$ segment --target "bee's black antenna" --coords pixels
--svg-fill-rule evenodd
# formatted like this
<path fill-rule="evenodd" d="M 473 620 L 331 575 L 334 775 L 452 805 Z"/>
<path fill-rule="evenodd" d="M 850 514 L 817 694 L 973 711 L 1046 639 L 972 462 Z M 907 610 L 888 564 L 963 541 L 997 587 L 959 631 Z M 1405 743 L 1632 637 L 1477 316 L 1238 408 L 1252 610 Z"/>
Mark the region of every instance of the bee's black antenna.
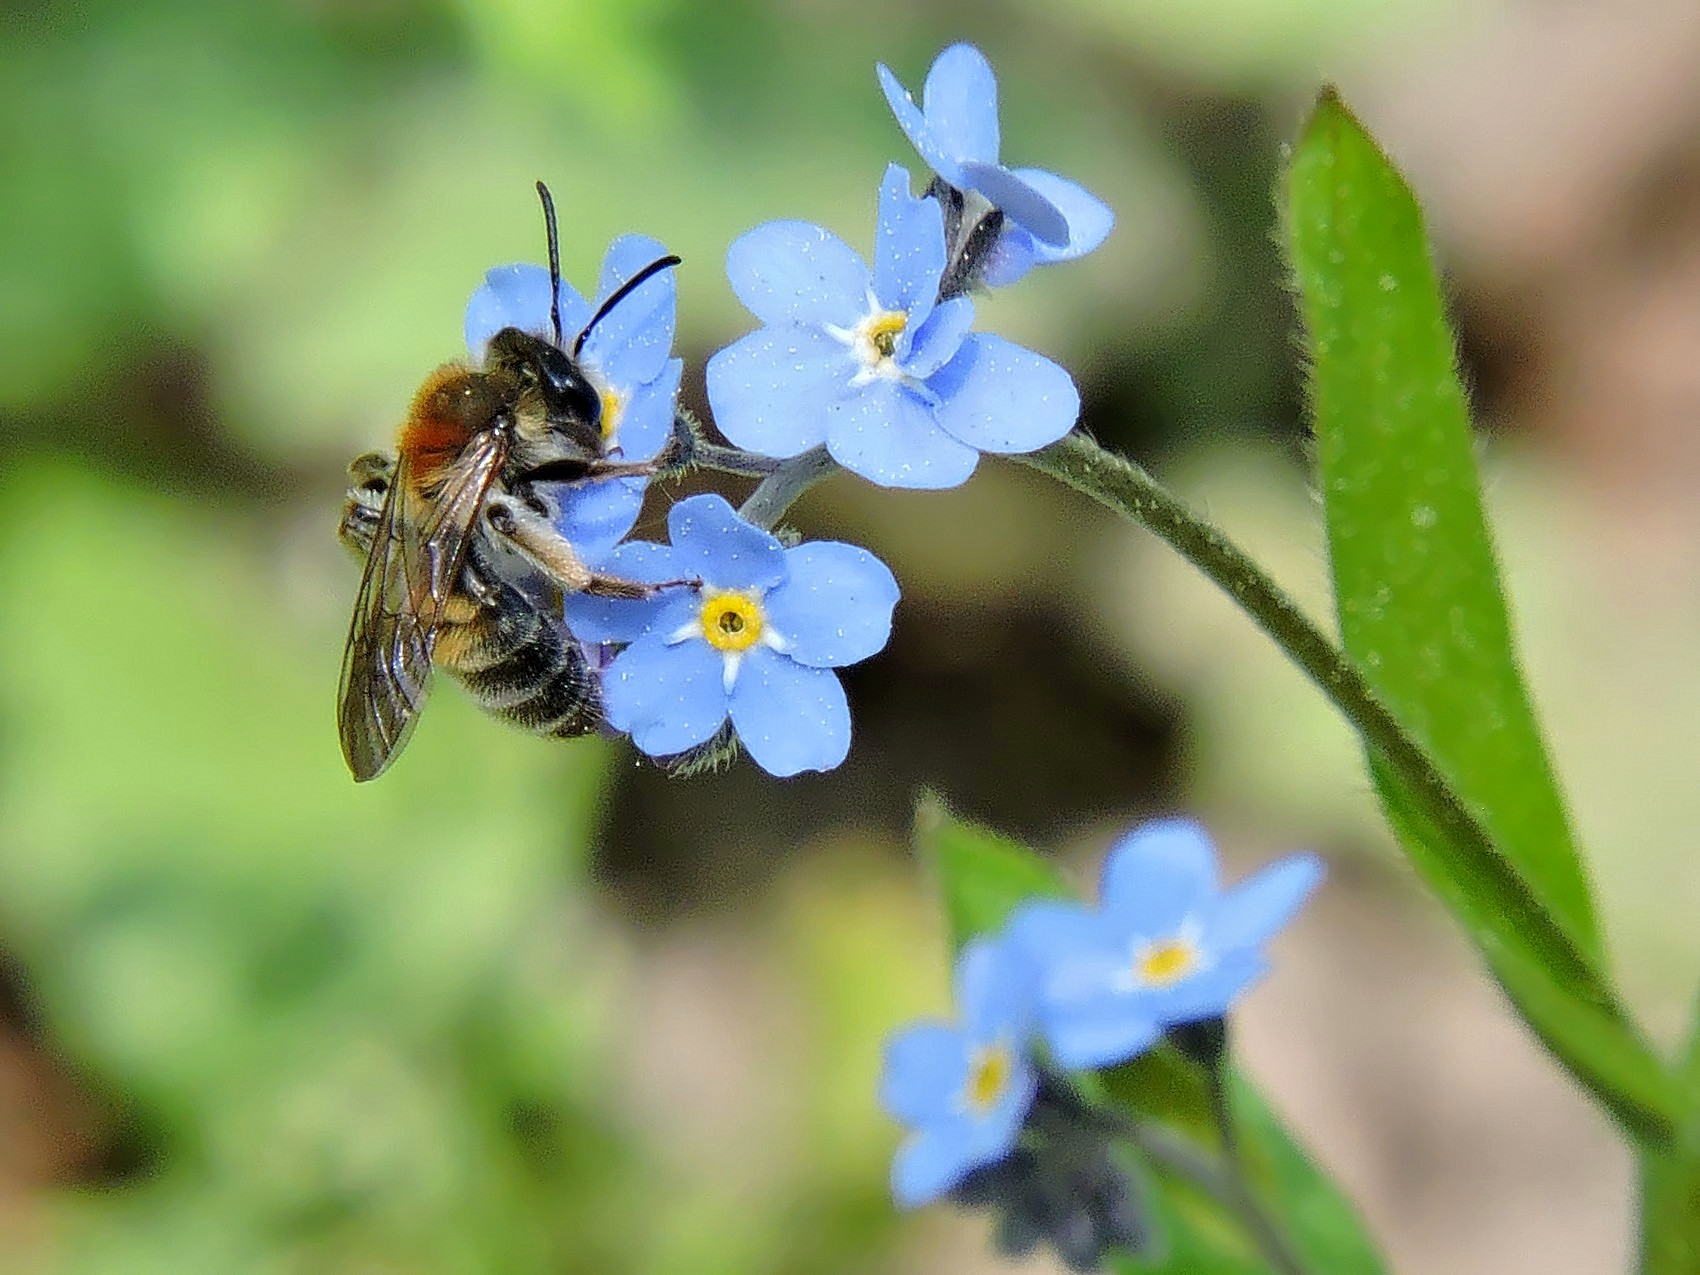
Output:
<path fill-rule="evenodd" d="M 546 184 L 540 180 L 536 182 L 536 189 L 542 203 L 546 224 L 550 282 L 550 309 L 552 330 L 555 346 L 561 347 L 563 339 L 561 322 L 559 293 L 560 287 L 559 250 L 557 219 L 551 194 Z"/>
<path fill-rule="evenodd" d="M 576 358 L 593 328 L 636 288 L 661 271 L 681 264 L 682 258 L 669 254 L 650 263 L 612 293 L 602 304 L 575 340 L 572 354 Z"/>

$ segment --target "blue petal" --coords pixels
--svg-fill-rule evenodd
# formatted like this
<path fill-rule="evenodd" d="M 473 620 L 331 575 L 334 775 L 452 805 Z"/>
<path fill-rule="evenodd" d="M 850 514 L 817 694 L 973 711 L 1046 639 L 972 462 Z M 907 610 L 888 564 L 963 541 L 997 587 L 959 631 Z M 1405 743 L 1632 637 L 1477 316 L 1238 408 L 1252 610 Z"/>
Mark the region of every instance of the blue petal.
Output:
<path fill-rule="evenodd" d="M 977 191 L 1038 240 L 1061 248 L 1068 244 L 1070 227 L 1064 212 L 1051 202 L 1047 195 L 1011 170 L 995 164 L 964 162 L 961 166 L 964 188 Z"/>
<path fill-rule="evenodd" d="M 642 477 L 599 481 L 587 480 L 564 485 L 560 495 L 560 513 L 554 525 L 573 545 L 586 565 L 598 566 L 630 532 L 641 510 L 647 483 Z"/>
<path fill-rule="evenodd" d="M 675 333 L 676 283 L 673 270 L 666 269 L 651 277 L 599 319 L 586 337 L 581 351 L 584 361 L 598 370 L 606 384 L 624 392 L 657 378 L 670 355 Z M 597 302 L 597 309 L 624 282 L 655 260 L 668 254 L 660 243 L 645 236 L 627 235 L 616 240 L 605 257 Z"/>
<path fill-rule="evenodd" d="M 1004 930 L 1007 942 L 1025 954 L 1038 973 L 1038 995 L 1045 1006 L 1086 1003 L 1104 995 L 1127 974 L 1134 954 L 1126 932 L 1100 913 L 1072 901 L 1030 900 L 1016 907 Z"/>
<path fill-rule="evenodd" d="M 712 493 L 690 497 L 674 504 L 668 514 L 669 533 L 674 549 L 674 562 L 684 577 L 699 577 L 707 586 L 717 589 L 768 589 L 781 582 L 785 576 L 784 548 L 772 534 L 740 519 L 725 498 Z"/>
<path fill-rule="evenodd" d="M 1149 938 L 1172 935 L 1184 919 L 1196 913 L 1213 898 L 1216 890 L 1216 851 L 1207 833 L 1195 820 L 1175 818 L 1151 821 L 1130 832 L 1111 848 L 1101 873 L 1101 908 L 1131 934 Z"/>
<path fill-rule="evenodd" d="M 876 68 L 882 90 L 902 130 L 916 150 L 932 169 L 952 185 L 961 186 L 961 173 L 953 157 L 942 150 L 935 141 L 922 111 L 886 66 L 880 63 Z"/>
<path fill-rule="evenodd" d="M 1066 1069 L 1093 1069 L 1126 1061 L 1145 1052 L 1160 1039 L 1163 1028 L 1157 1021 L 1126 1004 L 1112 1006 L 1105 1002 L 1099 1002 L 1089 1007 L 1047 1006 L 1042 1018 L 1045 1040 L 1054 1059 Z"/>
<path fill-rule="evenodd" d="M 959 486 L 974 470 L 979 453 L 946 432 L 935 422 L 933 410 L 911 391 L 890 380 L 879 379 L 838 400 L 830 407 L 826 424 L 827 446 L 832 456 L 849 469 L 882 486 L 905 488 L 938 489 Z"/>
<path fill-rule="evenodd" d="M 1013 170 L 1014 175 L 1035 191 L 1062 214 L 1067 225 L 1066 241 L 1060 245 L 1049 243 L 1036 243 L 1037 259 L 1042 263 L 1053 263 L 1077 258 L 1096 249 L 1105 239 L 1114 225 L 1115 215 L 1107 204 L 1073 181 L 1039 169 L 1022 168 Z"/>
<path fill-rule="evenodd" d="M 983 451 L 1006 454 L 1034 451 L 1065 436 L 1079 418 L 1079 394 L 1068 372 L 1055 362 L 994 335 L 978 333 L 965 337 L 956 356 L 925 384 L 941 400 L 936 422 L 961 442 Z"/>
<path fill-rule="evenodd" d="M 1216 902 L 1206 916 L 1204 942 L 1209 949 L 1220 951 L 1260 947 L 1286 924 L 1321 882 L 1325 873 L 1322 862 L 1316 855 L 1298 854 L 1274 862 L 1226 892 Z"/>
<path fill-rule="evenodd" d="M 956 355 L 974 319 L 973 303 L 968 297 L 954 297 L 937 306 L 924 324 L 916 332 L 908 353 L 899 363 L 905 374 L 923 380 L 931 376 Z"/>
<path fill-rule="evenodd" d="M 913 1127 L 952 1113 L 957 1096 L 967 1081 L 969 1065 L 969 1045 L 961 1031 L 941 1023 L 922 1022 L 911 1026 L 887 1039 L 879 1091 L 880 1102 L 886 1111 L 896 1119 Z"/>
<path fill-rule="evenodd" d="M 892 1189 L 894 1200 L 899 1207 L 907 1209 L 930 1203 L 955 1187 L 970 1170 L 985 1161 L 971 1141 L 969 1129 L 961 1123 L 925 1128 L 907 1140 L 897 1151 L 892 1168 Z"/>
<path fill-rule="evenodd" d="M 739 738 L 754 761 L 772 776 L 787 777 L 806 771 L 825 771 L 839 766 L 847 755 L 851 736 L 848 704 L 835 672 L 801 665 L 759 644 L 746 652 L 730 697 L 730 716 Z"/>
<path fill-rule="evenodd" d="M 689 640 L 669 645 L 665 634 L 651 631 L 637 638 L 615 658 L 602 677 L 607 721 L 617 729 L 629 733 L 638 749 L 651 756 L 669 756 L 703 743 L 715 733 L 727 717 L 721 656 L 705 642 Z"/>
<path fill-rule="evenodd" d="M 817 328 L 771 326 L 757 329 L 710 357 L 706 370 L 707 390 L 716 425 L 731 443 L 766 456 L 789 457 L 825 442 L 825 408 L 843 392 L 857 368 L 847 346 Z"/>
<path fill-rule="evenodd" d="M 673 587 L 646 599 L 603 598 L 583 593 L 568 594 L 563 600 L 565 620 L 573 633 L 582 641 L 593 643 L 630 642 L 651 630 L 665 638 L 674 634 L 697 613 L 700 603 L 695 590 Z M 662 583 L 679 578 L 671 547 L 644 541 L 630 541 L 618 547 L 601 567 L 611 576 L 648 583 Z"/>
<path fill-rule="evenodd" d="M 884 647 L 890 635 L 892 611 L 900 592 L 890 569 L 874 555 L 856 546 L 837 542 L 810 542 L 785 550 L 787 579 L 764 597 L 766 620 L 785 643 L 784 653 L 802 665 L 836 667 L 866 659 Z"/>
<path fill-rule="evenodd" d="M 1012 222 L 1006 222 L 1002 231 L 980 266 L 976 276 L 979 281 L 989 288 L 1005 287 L 1019 281 L 1039 262 L 1040 245 L 1028 232 Z"/>
<path fill-rule="evenodd" d="M 515 264 L 493 268 L 486 273 L 484 284 L 474 292 L 468 304 L 465 323 L 465 334 L 469 351 L 481 360 L 489 340 L 504 327 L 515 327 L 546 339 L 552 339 L 548 270 L 543 267 L 529 264 Z M 563 332 L 576 332 L 589 318 L 589 304 L 563 279 L 560 292 Z"/>
<path fill-rule="evenodd" d="M 960 42 L 942 51 L 931 66 L 923 88 L 923 109 L 927 127 L 935 144 L 954 158 L 996 164 L 1000 147 L 996 79 L 988 62 L 974 46 Z"/>
<path fill-rule="evenodd" d="M 801 221 L 770 221 L 744 234 L 730 246 L 727 257 L 727 276 L 737 297 L 763 324 L 809 324 L 830 323 L 851 328 L 864 313 L 871 277 L 864 262 L 846 243 L 821 227 Z"/>
<path fill-rule="evenodd" d="M 624 405 L 614 434 L 609 441 L 611 447 L 617 447 L 622 457 L 630 462 L 653 459 L 672 437 L 683 364 L 682 359 L 670 359 L 654 380 L 631 391 Z"/>
<path fill-rule="evenodd" d="M 1038 972 L 1023 947 L 980 937 L 966 945 L 957 960 L 955 975 L 957 1008 L 972 1042 L 985 1045 L 1006 1038 L 1013 1047 L 1024 1052 L 1036 1009 Z"/>
<path fill-rule="evenodd" d="M 1038 1088 L 1037 1075 L 1025 1052 L 1018 1052 L 1015 1066 L 997 1103 L 977 1123 L 972 1141 L 978 1157 L 983 1162 L 1000 1159 L 1014 1147 Z M 1025 1036 L 1020 1045 L 1023 1050 L 1026 1044 Z M 1026 1029 L 1031 1032 L 1030 1020 Z"/>
<path fill-rule="evenodd" d="M 881 187 L 875 241 L 873 287 L 880 304 L 886 309 L 907 312 L 909 330 L 918 330 L 932 311 L 946 262 L 946 248 L 941 211 L 937 200 L 912 196 L 908 171 L 894 163 L 888 167 Z"/>
<path fill-rule="evenodd" d="M 598 306 L 643 269 L 670 253 L 661 241 L 651 236 L 640 234 L 624 234 L 612 241 L 605 255 L 600 269 L 596 296 Z M 670 271 L 665 277 L 672 278 Z"/>

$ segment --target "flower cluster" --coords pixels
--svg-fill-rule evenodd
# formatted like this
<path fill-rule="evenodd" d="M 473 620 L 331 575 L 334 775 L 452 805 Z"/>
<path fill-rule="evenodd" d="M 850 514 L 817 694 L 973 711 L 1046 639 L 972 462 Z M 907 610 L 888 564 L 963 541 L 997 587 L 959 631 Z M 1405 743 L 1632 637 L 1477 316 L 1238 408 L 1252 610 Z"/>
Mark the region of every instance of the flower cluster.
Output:
<path fill-rule="evenodd" d="M 924 108 L 917 108 L 883 65 L 879 76 L 900 125 L 936 175 L 918 199 L 905 168 L 889 165 L 880 188 L 872 267 L 831 231 L 800 221 L 772 221 L 742 236 L 728 252 L 727 273 L 737 297 L 763 325 L 710 358 L 707 389 L 718 427 L 737 447 L 783 459 L 823 446 L 837 463 L 882 486 L 933 489 L 959 486 L 972 474 L 982 453 L 1028 453 L 1056 441 L 1074 427 L 1080 399 L 1068 372 L 1049 359 L 994 335 L 973 332 L 972 286 L 1012 283 L 1034 265 L 1077 258 L 1100 245 L 1114 223 L 1109 208 L 1076 184 L 1041 170 L 1000 166 L 996 82 L 984 58 L 968 45 L 954 45 L 939 56 L 926 80 Z"/>
<path fill-rule="evenodd" d="M 883 65 L 877 73 L 900 126 L 934 173 L 919 197 L 902 166 L 889 165 L 880 184 L 872 266 L 832 232 L 801 221 L 772 221 L 741 236 L 727 253 L 728 280 L 761 326 L 712 356 L 705 370 L 709 400 L 728 447 L 709 442 L 677 407 L 682 363 L 672 355 L 676 300 L 673 273 L 663 269 L 623 295 L 622 288 L 667 251 L 646 235 L 623 235 L 608 248 L 593 298 L 534 264 L 492 268 L 468 305 L 464 335 L 476 361 L 506 326 L 561 341 L 600 398 L 604 454 L 613 462 L 654 462 L 654 473 L 700 464 L 781 484 L 770 500 L 759 487 L 740 513 L 718 496 L 695 496 L 672 507 L 669 545 L 630 541 L 652 474 L 608 476 L 552 485 L 557 528 L 580 560 L 608 579 L 653 587 L 644 597 L 571 595 L 563 619 L 600 673 L 606 722 L 649 756 L 667 759 L 713 757 L 734 736 L 757 764 L 776 776 L 836 767 L 848 753 L 851 719 L 835 669 L 873 655 L 886 643 L 899 590 L 889 570 L 865 550 L 830 541 L 788 547 L 769 530 L 788 502 L 783 462 L 823 448 L 834 463 L 890 487 L 948 488 L 966 481 L 983 453 L 1028 453 L 1072 430 L 1081 405 L 1073 380 L 1058 363 L 994 335 L 975 331 L 971 288 L 1011 283 L 1033 265 L 1074 259 L 1098 246 L 1114 223 L 1108 208 L 1076 184 L 1041 170 L 1000 165 L 996 83 L 983 56 L 956 44 L 934 62 L 918 109 Z"/>
<path fill-rule="evenodd" d="M 1102 869 L 1099 905 L 1036 899 L 1020 904 L 999 936 L 967 944 L 957 962 L 957 1023 L 917 1023 L 896 1034 L 887 1045 L 880 1097 L 889 1114 L 913 1130 L 894 1159 L 892 1185 L 897 1203 L 910 1208 L 955 1191 L 975 1173 L 1002 1162 L 1021 1144 L 1023 1188 L 1046 1159 L 1031 1112 L 1049 1069 L 1092 1070 L 1124 1062 L 1148 1050 L 1168 1032 L 1221 1016 L 1267 968 L 1263 948 L 1319 884 L 1323 867 L 1313 854 L 1284 857 L 1227 891 L 1218 887 L 1215 849 L 1202 827 L 1186 819 L 1145 823 L 1113 846 Z M 1047 1118 L 1054 1125 L 1059 1105 L 1052 1102 Z"/>

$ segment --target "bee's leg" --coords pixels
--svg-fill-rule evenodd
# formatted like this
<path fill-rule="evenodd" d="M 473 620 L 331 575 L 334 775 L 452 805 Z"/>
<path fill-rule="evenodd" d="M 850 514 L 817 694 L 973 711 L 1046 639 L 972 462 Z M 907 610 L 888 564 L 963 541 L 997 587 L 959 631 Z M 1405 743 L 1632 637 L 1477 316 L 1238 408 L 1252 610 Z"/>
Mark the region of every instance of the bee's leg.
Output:
<path fill-rule="evenodd" d="M 395 467 L 395 458 L 386 452 L 372 451 L 357 456 L 348 466 L 348 472 L 354 486 L 365 486 L 377 479 L 380 484 L 380 489 L 388 484 L 388 480 Z"/>
<path fill-rule="evenodd" d="M 369 555 L 394 468 L 394 459 L 383 453 L 371 452 L 358 457 L 349 466 L 350 484 L 338 531 L 339 539 L 356 554 L 363 557 Z"/>
<path fill-rule="evenodd" d="M 695 583 L 682 580 L 654 584 L 629 580 L 594 570 L 585 564 L 574 547 L 531 502 L 514 500 L 504 496 L 494 496 L 485 504 L 484 516 L 491 530 L 508 542 L 566 593 L 588 593 L 596 596 L 632 599 L 648 598 L 665 587 Z"/>

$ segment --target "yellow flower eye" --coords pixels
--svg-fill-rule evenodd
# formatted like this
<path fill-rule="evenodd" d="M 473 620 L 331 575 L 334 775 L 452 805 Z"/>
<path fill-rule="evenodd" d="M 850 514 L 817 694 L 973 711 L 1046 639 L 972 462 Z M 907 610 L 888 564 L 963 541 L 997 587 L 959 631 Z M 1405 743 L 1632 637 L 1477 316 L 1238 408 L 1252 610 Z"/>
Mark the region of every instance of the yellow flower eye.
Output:
<path fill-rule="evenodd" d="M 605 443 L 613 440 L 617 432 L 625 406 L 624 400 L 618 391 L 612 388 L 606 388 L 601 391 L 601 416 L 600 427 L 601 435 Z"/>
<path fill-rule="evenodd" d="M 1138 954 L 1135 961 L 1135 973 L 1139 982 L 1145 986 L 1168 987 L 1191 975 L 1200 966 L 1196 947 L 1186 940 L 1177 938 L 1157 941 L 1146 945 Z"/>
<path fill-rule="evenodd" d="M 1001 1045 L 976 1048 L 971 1060 L 965 1093 L 968 1104 L 977 1112 L 984 1112 L 996 1104 L 1003 1095 L 1009 1083 L 1014 1067 L 1010 1049 Z"/>
<path fill-rule="evenodd" d="M 867 339 L 881 358 L 889 358 L 893 356 L 897 337 L 907 326 L 907 313 L 894 311 L 880 313 L 872 318 L 867 328 Z"/>
<path fill-rule="evenodd" d="M 760 639 L 764 628 L 764 619 L 758 600 L 738 592 L 707 593 L 698 614 L 703 637 L 713 646 L 721 651 L 740 652 L 746 650 Z"/>

